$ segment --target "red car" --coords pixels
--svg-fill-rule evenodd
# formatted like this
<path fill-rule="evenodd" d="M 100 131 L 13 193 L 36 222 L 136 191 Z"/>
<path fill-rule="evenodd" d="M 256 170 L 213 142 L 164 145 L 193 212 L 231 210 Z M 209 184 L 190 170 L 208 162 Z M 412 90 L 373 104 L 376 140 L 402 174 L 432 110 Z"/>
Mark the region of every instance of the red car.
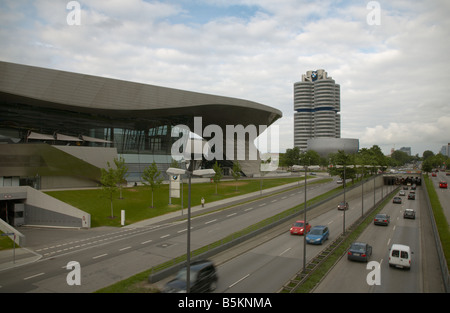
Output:
<path fill-rule="evenodd" d="M 291 236 L 292 235 L 304 235 L 305 233 L 305 222 L 302 220 L 298 220 L 300 221 L 296 221 L 290 229 Z M 306 233 L 308 233 L 310 231 L 311 227 L 312 226 L 308 224 L 310 223 L 306 223 Z"/>
<path fill-rule="evenodd" d="M 447 182 L 445 181 L 441 181 L 439 184 L 439 188 L 447 188 Z"/>

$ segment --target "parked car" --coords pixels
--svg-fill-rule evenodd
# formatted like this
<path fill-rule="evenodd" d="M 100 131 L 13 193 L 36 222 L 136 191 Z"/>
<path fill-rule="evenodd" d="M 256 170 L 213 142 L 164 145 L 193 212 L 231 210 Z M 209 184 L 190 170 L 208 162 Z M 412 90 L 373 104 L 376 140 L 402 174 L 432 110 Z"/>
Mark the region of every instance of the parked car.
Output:
<path fill-rule="evenodd" d="M 337 209 L 340 210 L 347 210 L 349 209 L 349 205 L 348 202 L 343 202 L 343 201 L 339 203 Z"/>
<path fill-rule="evenodd" d="M 408 200 L 415 200 L 415 193 L 410 192 L 408 195 Z"/>
<path fill-rule="evenodd" d="M 393 244 L 390 250 L 389 255 L 389 266 L 394 267 L 399 267 L 403 268 L 410 269 L 411 265 L 411 255 L 412 253 L 410 247 L 405 245 L 399 244 Z"/>
<path fill-rule="evenodd" d="M 374 224 L 377 225 L 383 225 L 388 226 L 390 222 L 390 216 L 386 214 L 377 214 L 374 219 Z"/>
<path fill-rule="evenodd" d="M 393 203 L 400 204 L 402 203 L 402 198 L 398 197 L 394 197 L 393 199 Z"/>
<path fill-rule="evenodd" d="M 326 240 L 329 238 L 329 230 L 327 226 L 314 226 L 306 236 L 306 242 L 310 244 L 321 244 Z"/>
<path fill-rule="evenodd" d="M 290 229 L 290 234 L 293 235 L 304 235 L 305 233 L 305 227 L 306 229 L 306 233 L 310 232 L 311 226 L 307 221 L 306 224 L 303 220 L 299 220 L 294 223 Z"/>
<path fill-rule="evenodd" d="M 349 260 L 362 261 L 367 262 L 369 258 L 372 254 L 372 248 L 369 244 L 361 242 L 353 242 L 350 247 L 347 254 Z"/>
<path fill-rule="evenodd" d="M 415 219 L 415 211 L 412 209 L 405 209 L 403 216 L 405 218 Z"/>
<path fill-rule="evenodd" d="M 211 261 L 207 260 L 203 260 L 201 261 L 197 261 L 190 264 L 190 292 L 195 293 L 200 293 L 214 291 L 217 285 L 218 278 L 215 266 Z M 164 288 L 164 292 L 169 293 L 173 293 L 186 292 L 187 284 L 187 268 L 185 267 L 180 270 L 177 275 L 176 278 L 168 282 Z"/>
<path fill-rule="evenodd" d="M 446 181 L 440 181 L 439 184 L 439 188 L 447 188 L 447 184 L 448 185 Z"/>

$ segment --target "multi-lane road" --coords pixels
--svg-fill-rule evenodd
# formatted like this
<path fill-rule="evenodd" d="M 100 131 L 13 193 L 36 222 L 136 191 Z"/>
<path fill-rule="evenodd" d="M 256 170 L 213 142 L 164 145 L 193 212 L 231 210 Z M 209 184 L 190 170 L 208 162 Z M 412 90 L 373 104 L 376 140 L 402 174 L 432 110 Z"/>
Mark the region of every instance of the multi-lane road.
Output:
<path fill-rule="evenodd" d="M 409 292 L 413 293 L 434 292 L 444 292 L 434 240 L 432 236 L 428 211 L 423 189 L 425 185 L 417 187 L 415 200 L 408 200 L 407 193 L 403 198 L 401 204 L 388 203 L 381 212 L 390 215 L 390 224 L 386 226 L 369 225 L 356 241 L 369 243 L 374 251 L 369 261 L 378 262 L 372 264 L 350 261 L 345 254 L 340 260 L 313 291 L 318 293 L 322 292 L 343 293 L 347 292 L 372 293 Z M 389 250 L 394 243 L 410 246 L 413 253 L 410 270 L 401 269 L 389 266 Z M 413 209 L 416 213 L 416 219 L 404 219 L 403 214 L 406 208 Z"/>
<path fill-rule="evenodd" d="M 303 236 L 292 236 L 289 231 L 289 225 L 286 225 L 283 233 L 223 264 L 218 267 L 219 280 L 216 292 L 226 292 L 239 293 L 252 292 L 271 293 L 276 292 L 303 267 Z M 338 198 L 329 204 L 330 210 L 317 216 L 314 212 L 307 213 L 307 218 L 312 226 L 319 225 L 326 225 L 330 230 L 330 239 L 322 245 L 306 245 L 306 263 L 310 260 L 342 233 L 343 229 L 343 211 L 337 210 Z M 350 208 L 345 213 L 345 222 L 347 227 L 362 215 L 362 199 L 361 194 L 347 200 Z M 374 194 L 372 189 L 364 195 L 364 208 L 370 208 L 374 202 Z M 381 192 L 385 195 L 395 187 L 391 186 L 384 186 L 382 191 L 377 189 L 376 196 L 377 202 L 381 197 Z"/>
<path fill-rule="evenodd" d="M 42 257 L 39 261 L 12 269 L 0 271 L 0 292 L 92 292 L 140 272 L 185 253 L 187 225 L 185 220 L 171 220 L 142 227 L 108 228 L 103 227 L 86 230 L 25 229 L 32 249 Z M 429 232 L 423 208 L 424 197 L 419 186 L 416 200 L 404 200 L 402 205 L 389 205 L 384 209 L 390 212 L 392 222 L 389 227 L 371 226 L 361 235 L 362 240 L 370 241 L 374 248 L 373 260 L 379 261 L 382 267 L 381 286 L 368 287 L 366 282 L 367 270 L 365 264 L 350 262 L 343 258 L 317 288 L 315 292 L 331 292 L 356 291 L 360 292 L 409 291 L 423 292 L 432 291 L 441 292 L 435 261 L 431 256 L 425 259 L 421 256 L 427 253 L 433 254 L 433 244 L 423 245 Z M 257 246 L 218 264 L 219 281 L 216 292 L 275 292 L 303 266 L 303 237 L 289 235 L 289 224 L 276 235 L 265 240 Z M 301 187 L 193 218 L 191 225 L 191 250 L 194 250 L 303 202 L 305 189 Z M 328 225 L 332 237 L 322 246 L 307 245 L 307 262 L 342 232 L 343 212 L 336 209 L 337 199 L 327 212 L 320 214 L 308 213 L 308 219 L 312 225 Z M 414 251 L 413 266 L 410 272 L 392 270 L 390 275 L 385 274 L 386 258 L 389 245 L 400 241 L 410 245 Z M 351 208 L 345 212 L 346 225 L 349 225 L 361 215 L 361 196 L 347 199 Z M 70 286 L 66 280 L 71 270 L 66 267 L 71 260 L 80 263 L 81 284 Z M 336 181 L 308 186 L 308 199 L 312 198 L 336 187 Z M 401 213 L 407 205 L 416 209 L 417 220 L 403 220 Z M 364 209 L 374 204 L 373 190 L 364 195 Z M 375 197 L 378 201 L 381 197 L 381 190 L 377 189 Z M 384 186 L 383 191 L 384 196 L 390 187 Z M 408 281 L 398 279 L 407 276 Z M 360 289 L 351 289 L 360 284 Z M 32 240 L 34 234 L 39 241 Z"/>
<path fill-rule="evenodd" d="M 0 292 L 92 292 L 186 253 L 187 224 L 185 219 L 176 221 L 167 221 L 144 227 L 108 228 L 104 227 L 86 230 L 60 229 L 21 229 L 27 237 L 28 247 L 43 257 L 39 261 L 12 269 L 0 271 Z M 296 188 L 287 191 L 194 218 L 191 224 L 191 251 L 199 248 L 264 219 L 299 204 L 303 201 L 304 188 Z M 72 270 L 66 266 L 72 261 L 80 263 L 81 285 L 67 285 L 67 278 Z M 330 183 L 309 185 L 308 196 L 312 198 L 336 187 L 335 181 Z M 40 238 L 36 242 L 33 238 Z"/>

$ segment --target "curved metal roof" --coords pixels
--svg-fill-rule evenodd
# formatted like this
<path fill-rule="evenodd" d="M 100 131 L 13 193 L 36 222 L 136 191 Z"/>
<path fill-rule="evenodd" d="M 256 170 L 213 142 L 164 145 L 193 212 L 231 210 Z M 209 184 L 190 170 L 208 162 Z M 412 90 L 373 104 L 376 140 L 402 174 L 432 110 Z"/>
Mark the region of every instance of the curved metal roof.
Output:
<path fill-rule="evenodd" d="M 179 117 L 191 126 L 194 116 L 202 116 L 204 125 L 215 124 L 220 126 L 231 125 L 269 125 L 282 116 L 282 112 L 274 108 L 255 102 L 242 99 L 188 91 L 177 89 L 120 80 L 76 73 L 5 62 L 0 62 L 0 97 L 8 102 L 23 103 L 49 108 L 66 109 L 79 112 L 96 113 L 111 117 L 123 117 L 158 118 Z"/>

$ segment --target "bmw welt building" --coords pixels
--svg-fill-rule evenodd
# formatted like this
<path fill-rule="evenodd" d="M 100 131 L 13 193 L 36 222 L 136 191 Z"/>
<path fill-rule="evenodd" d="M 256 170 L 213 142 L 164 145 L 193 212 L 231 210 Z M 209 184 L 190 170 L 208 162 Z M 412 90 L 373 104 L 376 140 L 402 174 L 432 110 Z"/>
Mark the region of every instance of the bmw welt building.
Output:
<path fill-rule="evenodd" d="M 123 157 L 128 168 L 128 181 L 139 181 L 142 171 L 154 161 L 163 173 L 173 161 L 172 146 L 179 138 L 172 133 L 178 125 L 185 125 L 193 132 L 197 131 L 193 120 L 200 118 L 203 126 L 200 131 L 208 125 L 215 125 L 225 130 L 227 125 L 264 125 L 269 126 L 283 115 L 279 110 L 262 104 L 246 100 L 94 76 L 4 62 L 0 62 L 0 186 L 14 186 L 27 185 L 41 189 L 98 186 L 100 179 L 100 168 L 107 168 L 107 162 L 113 164 L 114 158 Z M 251 176 L 259 171 L 260 160 L 246 158 L 239 161 L 244 175 Z M 248 135 L 244 140 L 246 149 L 254 144 Z M 223 135 L 223 147 L 225 154 L 228 139 Z M 224 165 L 231 166 L 233 161 L 224 157 L 222 162 L 230 162 Z"/>

